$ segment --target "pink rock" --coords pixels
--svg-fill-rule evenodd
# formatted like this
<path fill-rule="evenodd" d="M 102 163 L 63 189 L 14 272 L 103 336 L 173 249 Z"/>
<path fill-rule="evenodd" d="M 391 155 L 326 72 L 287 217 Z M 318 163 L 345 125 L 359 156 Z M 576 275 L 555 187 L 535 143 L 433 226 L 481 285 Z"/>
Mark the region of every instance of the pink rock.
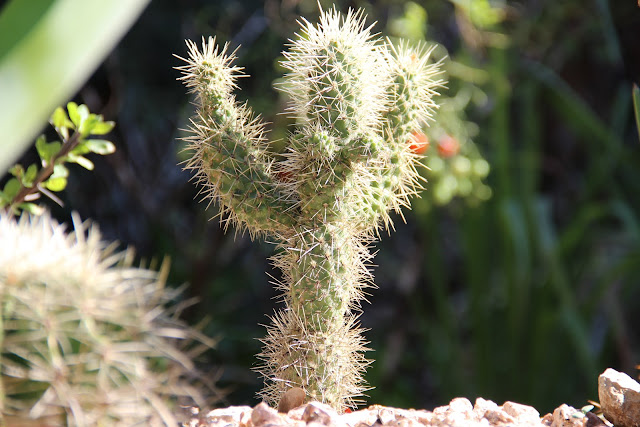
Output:
<path fill-rule="evenodd" d="M 512 418 L 504 413 L 500 407 L 494 402 L 490 400 L 486 400 L 482 398 L 477 398 L 473 410 L 475 420 L 480 420 L 485 419 L 492 425 L 503 423 L 513 422 Z"/>
<path fill-rule="evenodd" d="M 489 410 L 484 413 L 483 419 L 488 421 L 490 425 L 514 424 L 516 421 L 513 417 L 506 413 L 501 409 L 496 410 Z"/>
<path fill-rule="evenodd" d="M 280 416 L 276 410 L 268 406 L 265 402 L 262 402 L 255 407 L 254 406 L 251 416 L 251 421 L 253 426 L 257 427 L 262 426 L 266 424 L 271 424 L 280 425 L 284 424 L 284 420 Z"/>
<path fill-rule="evenodd" d="M 553 415 L 553 419 L 551 427 L 584 427 L 586 420 L 586 418 L 582 412 L 570 406 L 563 404 L 554 410 Z"/>
<path fill-rule="evenodd" d="M 540 415 L 538 411 L 534 408 L 530 406 L 525 405 L 507 401 L 503 404 L 502 408 L 504 412 L 518 420 L 521 423 L 525 422 L 538 423 L 540 422 Z"/>
<path fill-rule="evenodd" d="M 307 423 L 315 422 L 327 426 L 332 424 L 332 420 L 337 420 L 338 415 L 336 411 L 328 405 L 318 402 L 312 402 L 307 404 L 302 416 L 301 420 Z"/>
<path fill-rule="evenodd" d="M 551 413 L 547 413 L 544 417 L 541 418 L 541 422 L 542 426 L 546 427 L 550 427 L 552 425 L 553 421 L 553 416 Z"/>
<path fill-rule="evenodd" d="M 423 424 L 412 418 L 403 418 L 398 421 L 397 422 L 398 427 L 419 427 L 423 425 Z"/>

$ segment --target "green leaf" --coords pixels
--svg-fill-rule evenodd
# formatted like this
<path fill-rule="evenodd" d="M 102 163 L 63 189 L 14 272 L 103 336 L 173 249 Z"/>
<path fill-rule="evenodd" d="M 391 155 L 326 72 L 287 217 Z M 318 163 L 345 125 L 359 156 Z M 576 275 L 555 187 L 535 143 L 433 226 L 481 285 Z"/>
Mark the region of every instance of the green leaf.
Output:
<path fill-rule="evenodd" d="M 11 178 L 5 185 L 5 186 L 3 190 L 5 197 L 7 197 L 9 201 L 13 200 L 13 198 L 17 195 L 20 190 L 21 186 L 20 183 L 17 178 Z"/>
<path fill-rule="evenodd" d="M 47 149 L 50 155 L 49 160 L 50 161 L 60 152 L 61 148 L 61 143 L 57 141 L 52 142 L 47 144 Z"/>
<path fill-rule="evenodd" d="M 107 140 L 96 139 L 86 140 L 84 144 L 91 152 L 102 155 L 106 155 L 111 154 L 115 152 L 115 145 L 111 142 Z"/>
<path fill-rule="evenodd" d="M 87 145 L 87 140 L 81 139 L 80 138 L 78 145 L 74 148 L 71 150 L 70 154 L 75 155 L 83 155 L 91 152 Z"/>
<path fill-rule="evenodd" d="M 59 129 L 62 128 L 68 128 L 75 129 L 73 122 L 69 119 L 65 111 L 62 107 L 57 107 L 53 114 L 52 114 L 50 122 L 54 127 Z"/>
<path fill-rule="evenodd" d="M 82 127 L 84 123 L 88 118 L 90 114 L 88 107 L 84 104 L 82 104 L 77 107 L 77 113 L 79 114 L 80 118 L 80 122 L 78 126 L 80 128 Z"/>
<path fill-rule="evenodd" d="M 66 159 L 69 162 L 78 164 L 83 167 L 89 170 L 93 170 L 94 166 L 94 164 L 88 159 L 80 155 L 72 154 L 74 153 L 69 153 L 69 154 Z"/>
<path fill-rule="evenodd" d="M 93 170 L 94 168 L 94 164 L 88 159 L 82 156 L 78 156 L 75 162 L 81 166 L 88 170 Z"/>
<path fill-rule="evenodd" d="M 54 170 L 50 178 L 58 178 L 62 177 L 67 178 L 69 174 L 69 172 L 66 166 L 62 164 L 57 164 L 55 165 L 54 166 Z"/>
<path fill-rule="evenodd" d="M 9 173 L 15 177 L 20 178 L 21 178 L 24 173 L 24 169 L 21 164 L 16 164 L 11 168 L 9 169 Z"/>
<path fill-rule="evenodd" d="M 82 125 L 79 130 L 82 135 L 86 137 L 87 136 L 92 133 L 92 131 L 95 125 L 100 121 L 100 117 L 94 114 L 89 114 L 87 118 L 83 121 Z"/>
<path fill-rule="evenodd" d="M 52 177 L 45 181 L 44 184 L 47 189 L 52 191 L 57 192 L 61 191 L 65 189 L 67 184 L 67 179 L 62 177 L 56 178 Z"/>
<path fill-rule="evenodd" d="M 25 187 L 29 187 L 29 188 L 33 186 L 33 183 L 37 175 L 38 171 L 36 164 L 31 164 L 28 168 L 26 172 L 26 173 L 22 179 L 22 183 Z"/>
<path fill-rule="evenodd" d="M 30 29 L 34 27 L 49 10 L 52 5 L 55 4 L 55 0 L 34 0 L 27 2 L 15 1 L 6 3 L 0 16 L 0 60 L 27 36 Z"/>
<path fill-rule="evenodd" d="M 89 135 L 86 129 L 87 125 L 91 125 L 92 124 L 87 122 L 91 115 L 88 108 L 85 104 L 78 105 L 74 102 L 70 102 L 66 105 L 69 112 L 69 116 L 75 127 L 83 136 Z"/>
<path fill-rule="evenodd" d="M 46 139 L 44 135 L 40 135 L 37 139 L 35 143 L 35 146 L 40 157 L 43 161 L 45 158 L 45 154 L 46 150 L 45 147 L 46 143 Z"/>
<path fill-rule="evenodd" d="M 67 109 L 69 113 L 69 116 L 71 120 L 76 127 L 76 128 L 80 126 L 81 118 L 81 117 L 78 111 L 78 105 L 74 102 L 71 102 L 67 103 Z"/>
<path fill-rule="evenodd" d="M 111 121 L 103 122 L 105 121 L 98 121 L 100 122 L 96 123 L 91 132 L 91 134 L 98 135 L 103 135 L 109 133 L 114 127 L 115 126 L 115 122 Z"/>
<path fill-rule="evenodd" d="M 61 142 L 56 141 L 47 144 L 45 137 L 41 135 L 36 141 L 36 148 L 40 157 L 42 161 L 43 165 L 49 164 L 52 160 L 59 152 L 61 148 Z"/>
<path fill-rule="evenodd" d="M 636 124 L 639 138 L 640 140 L 640 89 L 637 84 L 634 83 L 632 91 L 633 97 L 633 103 L 634 107 Z"/>

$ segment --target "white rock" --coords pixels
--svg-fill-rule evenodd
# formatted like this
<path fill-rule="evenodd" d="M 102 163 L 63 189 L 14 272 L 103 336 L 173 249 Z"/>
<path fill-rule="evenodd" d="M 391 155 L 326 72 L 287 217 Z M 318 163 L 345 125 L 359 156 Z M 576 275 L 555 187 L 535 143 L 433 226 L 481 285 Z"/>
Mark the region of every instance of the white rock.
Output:
<path fill-rule="evenodd" d="M 599 376 L 598 383 L 598 392 L 601 407 L 606 418 L 610 421 L 617 427 L 636 427 L 640 426 L 640 384 L 627 375 L 609 368 L 604 373 Z"/>
<path fill-rule="evenodd" d="M 369 426 L 373 425 L 377 421 L 378 415 L 378 410 L 369 408 L 361 410 L 343 414 L 340 417 L 341 420 L 349 426 L 354 427 L 359 423 L 365 424 Z"/>
<path fill-rule="evenodd" d="M 206 414 L 206 418 L 210 420 L 218 420 L 222 421 L 235 422 L 239 423 L 251 413 L 252 408 L 248 406 L 231 406 L 226 408 L 220 408 L 212 410 Z"/>
<path fill-rule="evenodd" d="M 378 411 L 378 419 L 380 423 L 384 426 L 384 425 L 388 425 L 396 421 L 396 417 L 393 410 L 389 408 L 385 408 Z"/>
<path fill-rule="evenodd" d="M 471 403 L 468 399 L 464 398 L 454 398 L 449 405 L 450 410 L 455 412 L 468 413 L 473 411 L 473 407 Z"/>
<path fill-rule="evenodd" d="M 518 420 L 518 422 L 523 423 L 527 422 L 539 424 L 540 422 L 540 415 L 538 411 L 534 408 L 530 406 L 525 405 L 507 401 L 503 404 L 502 408 L 504 412 L 509 415 Z"/>

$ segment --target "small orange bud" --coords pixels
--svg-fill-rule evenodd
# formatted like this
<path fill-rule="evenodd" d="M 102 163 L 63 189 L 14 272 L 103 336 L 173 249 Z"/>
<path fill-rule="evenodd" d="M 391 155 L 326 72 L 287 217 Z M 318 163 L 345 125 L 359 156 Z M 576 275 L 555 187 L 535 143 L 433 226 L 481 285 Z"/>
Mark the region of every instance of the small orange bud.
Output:
<path fill-rule="evenodd" d="M 440 139 L 438 145 L 438 151 L 441 157 L 446 158 L 451 157 L 458 154 L 460 146 L 458 141 L 453 137 L 449 135 L 446 135 Z"/>
<path fill-rule="evenodd" d="M 429 141 L 427 136 L 423 132 L 419 131 L 413 131 L 410 138 L 408 142 L 410 145 L 409 147 L 412 152 L 416 154 L 421 154 L 425 152 L 429 147 Z"/>

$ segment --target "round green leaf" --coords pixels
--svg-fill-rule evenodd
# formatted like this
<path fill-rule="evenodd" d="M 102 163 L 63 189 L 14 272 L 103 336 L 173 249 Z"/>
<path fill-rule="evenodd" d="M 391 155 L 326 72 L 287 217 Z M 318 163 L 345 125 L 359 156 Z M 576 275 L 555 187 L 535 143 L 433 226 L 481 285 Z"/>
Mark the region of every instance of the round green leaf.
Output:
<path fill-rule="evenodd" d="M 74 102 L 69 102 L 67 105 L 67 109 L 69 113 L 69 116 L 71 120 L 76 127 L 76 128 L 80 126 L 81 121 L 81 117 L 78 111 L 78 105 Z"/>
<path fill-rule="evenodd" d="M 58 177 L 60 178 L 49 178 L 44 184 L 47 189 L 51 191 L 58 192 L 64 190 L 67 184 L 67 179 L 62 177 Z"/>
<path fill-rule="evenodd" d="M 17 178 L 11 178 L 5 185 L 3 192 L 4 192 L 5 197 L 11 200 L 17 195 L 21 187 L 20 183 Z"/>
<path fill-rule="evenodd" d="M 31 187 L 33 186 L 33 182 L 35 179 L 37 175 L 38 169 L 36 165 L 35 164 L 31 164 L 27 169 L 27 170 L 22 180 L 23 185 L 26 187 Z"/>
<path fill-rule="evenodd" d="M 59 128 L 68 128 L 75 129 L 74 124 L 70 120 L 67 115 L 65 111 L 62 107 L 57 107 L 51 117 L 51 123 L 54 127 Z"/>

